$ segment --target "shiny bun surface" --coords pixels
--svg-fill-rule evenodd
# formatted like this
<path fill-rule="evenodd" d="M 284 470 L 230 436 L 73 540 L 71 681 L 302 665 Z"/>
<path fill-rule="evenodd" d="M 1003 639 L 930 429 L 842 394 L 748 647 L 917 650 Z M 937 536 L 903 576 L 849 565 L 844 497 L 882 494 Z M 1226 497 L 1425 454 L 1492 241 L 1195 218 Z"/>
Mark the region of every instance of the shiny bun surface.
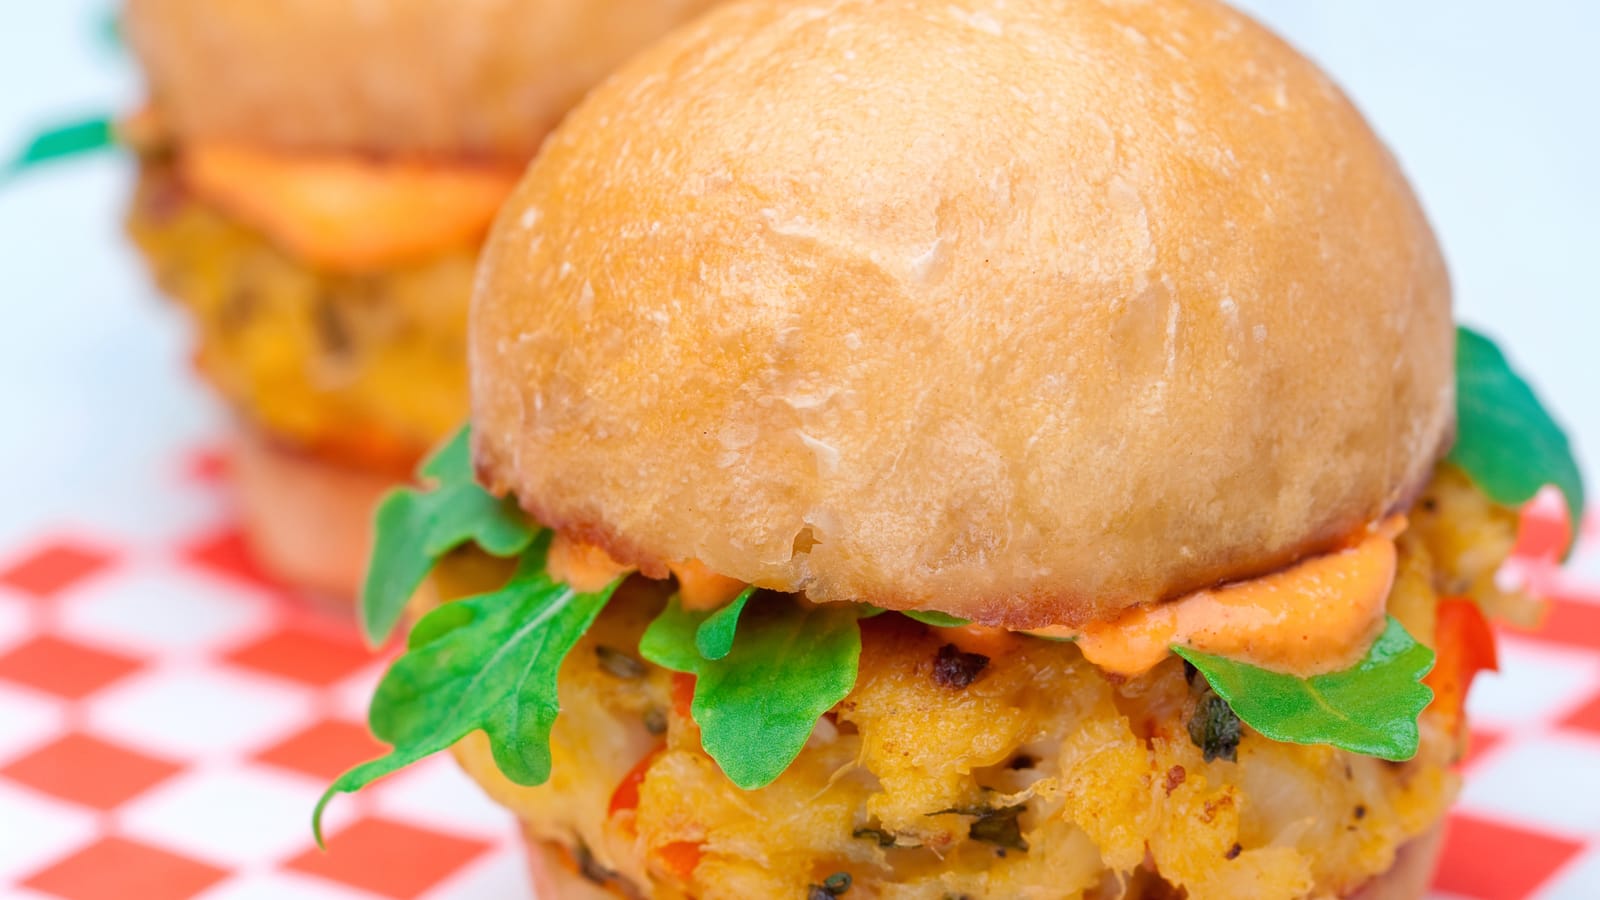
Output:
<path fill-rule="evenodd" d="M 478 467 L 491 488 L 514 493 L 536 518 L 650 570 L 685 558 L 761 586 L 897 608 L 930 608 L 1010 628 L 1082 623 L 1214 583 L 1259 574 L 1331 546 L 1411 501 L 1453 427 L 1453 331 L 1448 280 L 1434 236 L 1398 165 L 1347 99 L 1312 63 L 1240 13 L 1205 0 L 1128 2 L 873 0 L 802 3 L 756 0 L 718 10 L 653 47 L 601 87 L 557 130 L 499 218 L 481 270 L 470 337 Z"/>

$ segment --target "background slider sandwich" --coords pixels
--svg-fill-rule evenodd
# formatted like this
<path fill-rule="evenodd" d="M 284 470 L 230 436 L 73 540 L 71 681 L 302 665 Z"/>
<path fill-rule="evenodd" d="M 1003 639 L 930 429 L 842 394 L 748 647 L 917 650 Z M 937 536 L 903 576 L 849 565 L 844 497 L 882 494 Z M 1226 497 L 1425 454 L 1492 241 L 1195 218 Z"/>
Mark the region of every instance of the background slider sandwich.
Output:
<path fill-rule="evenodd" d="M 122 22 L 150 83 L 150 107 L 120 131 L 140 153 L 140 182 L 127 219 L 158 283 L 195 318 L 198 367 L 236 414 L 241 425 L 234 462 L 251 547 L 268 570 L 298 585 L 353 597 L 368 548 L 370 512 L 383 491 L 406 476 L 425 451 L 458 424 L 466 412 L 465 327 L 476 253 L 496 211 L 544 136 L 591 85 L 646 42 L 712 4 L 706 0 L 129 0 Z"/>

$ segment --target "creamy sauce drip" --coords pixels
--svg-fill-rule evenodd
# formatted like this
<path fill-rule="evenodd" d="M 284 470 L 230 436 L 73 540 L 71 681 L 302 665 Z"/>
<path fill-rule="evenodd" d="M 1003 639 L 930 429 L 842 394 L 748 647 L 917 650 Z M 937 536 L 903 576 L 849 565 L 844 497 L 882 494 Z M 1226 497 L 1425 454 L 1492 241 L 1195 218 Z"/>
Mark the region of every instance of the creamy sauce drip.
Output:
<path fill-rule="evenodd" d="M 1383 627 L 1388 595 L 1395 581 L 1397 555 L 1395 538 L 1406 525 L 1403 516 L 1386 520 L 1352 545 L 1338 551 L 1311 557 L 1271 574 L 1185 595 L 1172 601 L 1136 608 L 1113 620 L 1076 629 L 1048 628 L 1031 631 L 1034 636 L 1075 640 L 1087 660 L 1109 673 L 1133 677 L 1155 667 L 1178 645 L 1301 677 L 1346 669 L 1358 661 Z M 598 590 L 632 568 L 613 561 L 602 549 L 557 536 L 551 544 L 548 566 L 552 576 L 585 591 Z M 678 582 L 681 601 L 687 609 L 710 611 L 731 602 L 747 585 L 692 560 L 668 565 Z M 968 651 L 999 656 L 1020 637 L 997 627 L 969 626 L 939 629 L 947 639 Z"/>
<path fill-rule="evenodd" d="M 1346 669 L 1358 661 L 1384 626 L 1387 599 L 1395 579 L 1397 554 L 1394 539 L 1404 527 L 1404 518 L 1394 516 L 1351 547 L 1306 559 L 1278 572 L 1208 590 L 1197 591 L 1169 602 L 1137 608 L 1112 621 L 1089 625 L 1080 630 L 1045 629 L 1044 636 L 1074 637 L 1087 660 L 1109 672 L 1133 677 L 1160 663 L 1175 645 L 1295 675 L 1308 676 Z"/>
<path fill-rule="evenodd" d="M 570 539 L 558 533 L 552 540 L 547 559 L 547 570 L 553 579 L 567 583 L 579 591 L 588 592 L 600 590 L 617 578 L 632 571 L 634 567 L 617 562 L 598 546 Z M 728 604 L 746 588 L 746 584 L 736 579 L 715 573 L 696 559 L 667 565 L 677 582 L 680 601 L 685 608 L 698 611 L 714 610 Z"/>

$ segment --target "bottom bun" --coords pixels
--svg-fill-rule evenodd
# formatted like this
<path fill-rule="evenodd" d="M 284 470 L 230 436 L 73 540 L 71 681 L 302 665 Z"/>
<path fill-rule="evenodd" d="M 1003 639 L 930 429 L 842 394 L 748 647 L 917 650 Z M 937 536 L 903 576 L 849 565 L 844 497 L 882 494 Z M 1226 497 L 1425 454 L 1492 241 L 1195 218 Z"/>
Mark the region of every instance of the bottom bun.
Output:
<path fill-rule="evenodd" d="M 1347 900 L 1421 900 L 1431 882 L 1443 842 L 1444 829 L 1441 823 L 1400 848 L 1391 869 L 1372 879 L 1358 891 L 1347 896 Z M 535 900 L 612 900 L 629 895 L 621 890 L 602 888 L 583 876 L 569 851 L 562 845 L 537 839 L 531 832 L 524 829 Z"/>
<path fill-rule="evenodd" d="M 308 454 L 274 444 L 257 433 L 241 427 L 233 444 L 232 468 L 241 503 L 245 536 L 256 561 L 269 575 L 289 585 L 323 595 L 343 603 L 353 603 L 358 594 L 372 540 L 372 516 L 382 495 L 396 484 L 392 476 L 330 463 Z"/>
<path fill-rule="evenodd" d="M 1443 845 L 1444 826 L 1442 822 L 1397 850 L 1395 861 L 1389 870 L 1371 880 L 1359 890 L 1349 896 L 1349 900 L 1415 900 L 1424 896 L 1432 880 Z"/>
<path fill-rule="evenodd" d="M 597 885 L 582 875 L 570 852 L 558 843 L 541 841 L 525 830 L 524 839 L 526 843 L 534 900 L 613 900 L 629 896 L 619 890 L 613 890 Z"/>

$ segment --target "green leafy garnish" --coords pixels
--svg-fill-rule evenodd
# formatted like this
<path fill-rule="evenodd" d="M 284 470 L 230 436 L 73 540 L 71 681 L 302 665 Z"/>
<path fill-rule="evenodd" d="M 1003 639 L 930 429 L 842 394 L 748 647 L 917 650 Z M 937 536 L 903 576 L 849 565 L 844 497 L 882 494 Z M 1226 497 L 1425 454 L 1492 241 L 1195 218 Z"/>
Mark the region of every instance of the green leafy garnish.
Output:
<path fill-rule="evenodd" d="M 797 757 L 821 716 L 846 696 L 856 683 L 861 643 L 856 611 L 846 604 L 808 606 L 795 603 L 769 603 L 748 613 L 730 654 L 723 660 L 705 662 L 699 667 L 691 713 L 701 729 L 703 747 L 737 786 L 749 790 L 770 784 Z"/>
<path fill-rule="evenodd" d="M 1392 616 L 1385 629 L 1360 663 L 1348 670 L 1305 678 L 1273 672 L 1244 663 L 1180 647 L 1172 649 L 1196 668 L 1245 724 L 1268 738 L 1286 743 L 1327 744 L 1360 754 L 1395 761 L 1410 759 L 1419 747 L 1417 718 L 1432 699 L 1432 691 L 1419 681 L 1433 668 L 1434 651 L 1416 642 Z"/>
<path fill-rule="evenodd" d="M 746 604 L 757 589 L 752 586 L 745 589 L 729 604 L 711 614 L 699 625 L 695 635 L 695 645 L 702 657 L 707 660 L 720 660 L 730 653 L 733 645 L 739 618 Z"/>
<path fill-rule="evenodd" d="M 525 553 L 514 577 L 500 590 L 442 605 L 420 620 L 409 635 L 407 652 L 392 665 L 375 691 L 368 720 L 373 734 L 394 748 L 386 756 L 357 766 L 340 776 L 317 803 L 313 825 L 320 844 L 322 811 L 336 793 L 353 791 L 450 746 L 475 730 L 487 733 L 498 769 L 516 784 L 537 785 L 548 779 L 551 765 L 550 732 L 558 712 L 557 674 L 564 659 L 606 604 L 621 579 L 599 592 L 582 593 L 551 579 L 544 569 L 550 534 L 545 533 Z"/>
<path fill-rule="evenodd" d="M 435 485 L 427 489 L 400 488 L 388 493 L 376 512 L 376 540 L 362 590 L 360 606 L 362 626 L 369 641 L 376 644 L 388 639 L 409 600 L 442 556 L 471 540 L 492 556 L 513 557 L 527 549 L 540 530 L 527 522 L 512 500 L 495 498 L 475 483 L 470 454 L 470 430 L 464 427 L 422 465 L 418 474 Z"/>
<path fill-rule="evenodd" d="M 1458 438 L 1447 459 L 1462 468 L 1480 489 L 1497 503 L 1516 506 L 1531 500 L 1544 485 L 1553 485 L 1562 493 L 1569 513 L 1571 539 L 1565 552 L 1569 555 L 1584 517 L 1585 490 L 1581 474 L 1567 438 L 1528 384 L 1511 367 L 1503 352 L 1487 337 L 1466 327 L 1457 327 L 1457 398 Z"/>
<path fill-rule="evenodd" d="M 936 611 L 910 610 L 902 610 L 901 615 L 930 626 L 937 627 L 961 627 L 971 624 L 969 620 Z"/>
<path fill-rule="evenodd" d="M 675 597 L 641 637 L 640 654 L 661 667 L 696 675 L 691 714 L 701 730 L 702 746 L 734 784 L 747 790 L 763 787 L 777 778 L 799 754 L 819 718 L 847 695 L 856 682 L 861 644 L 858 620 L 861 612 L 855 604 L 812 605 L 786 601 L 760 604 L 743 612 L 730 652 L 721 659 L 706 659 L 699 651 L 695 642 L 708 616 L 684 610 Z"/>
<path fill-rule="evenodd" d="M 665 608 L 650 624 L 641 636 L 639 652 L 646 660 L 673 671 L 694 674 L 703 660 L 695 644 L 698 630 L 710 613 L 684 609 L 676 594 L 668 602 Z"/>
<path fill-rule="evenodd" d="M 98 116 L 52 127 L 37 134 L 0 171 L 0 181 L 29 168 L 52 161 L 112 148 L 116 143 L 113 120 L 105 116 Z"/>

